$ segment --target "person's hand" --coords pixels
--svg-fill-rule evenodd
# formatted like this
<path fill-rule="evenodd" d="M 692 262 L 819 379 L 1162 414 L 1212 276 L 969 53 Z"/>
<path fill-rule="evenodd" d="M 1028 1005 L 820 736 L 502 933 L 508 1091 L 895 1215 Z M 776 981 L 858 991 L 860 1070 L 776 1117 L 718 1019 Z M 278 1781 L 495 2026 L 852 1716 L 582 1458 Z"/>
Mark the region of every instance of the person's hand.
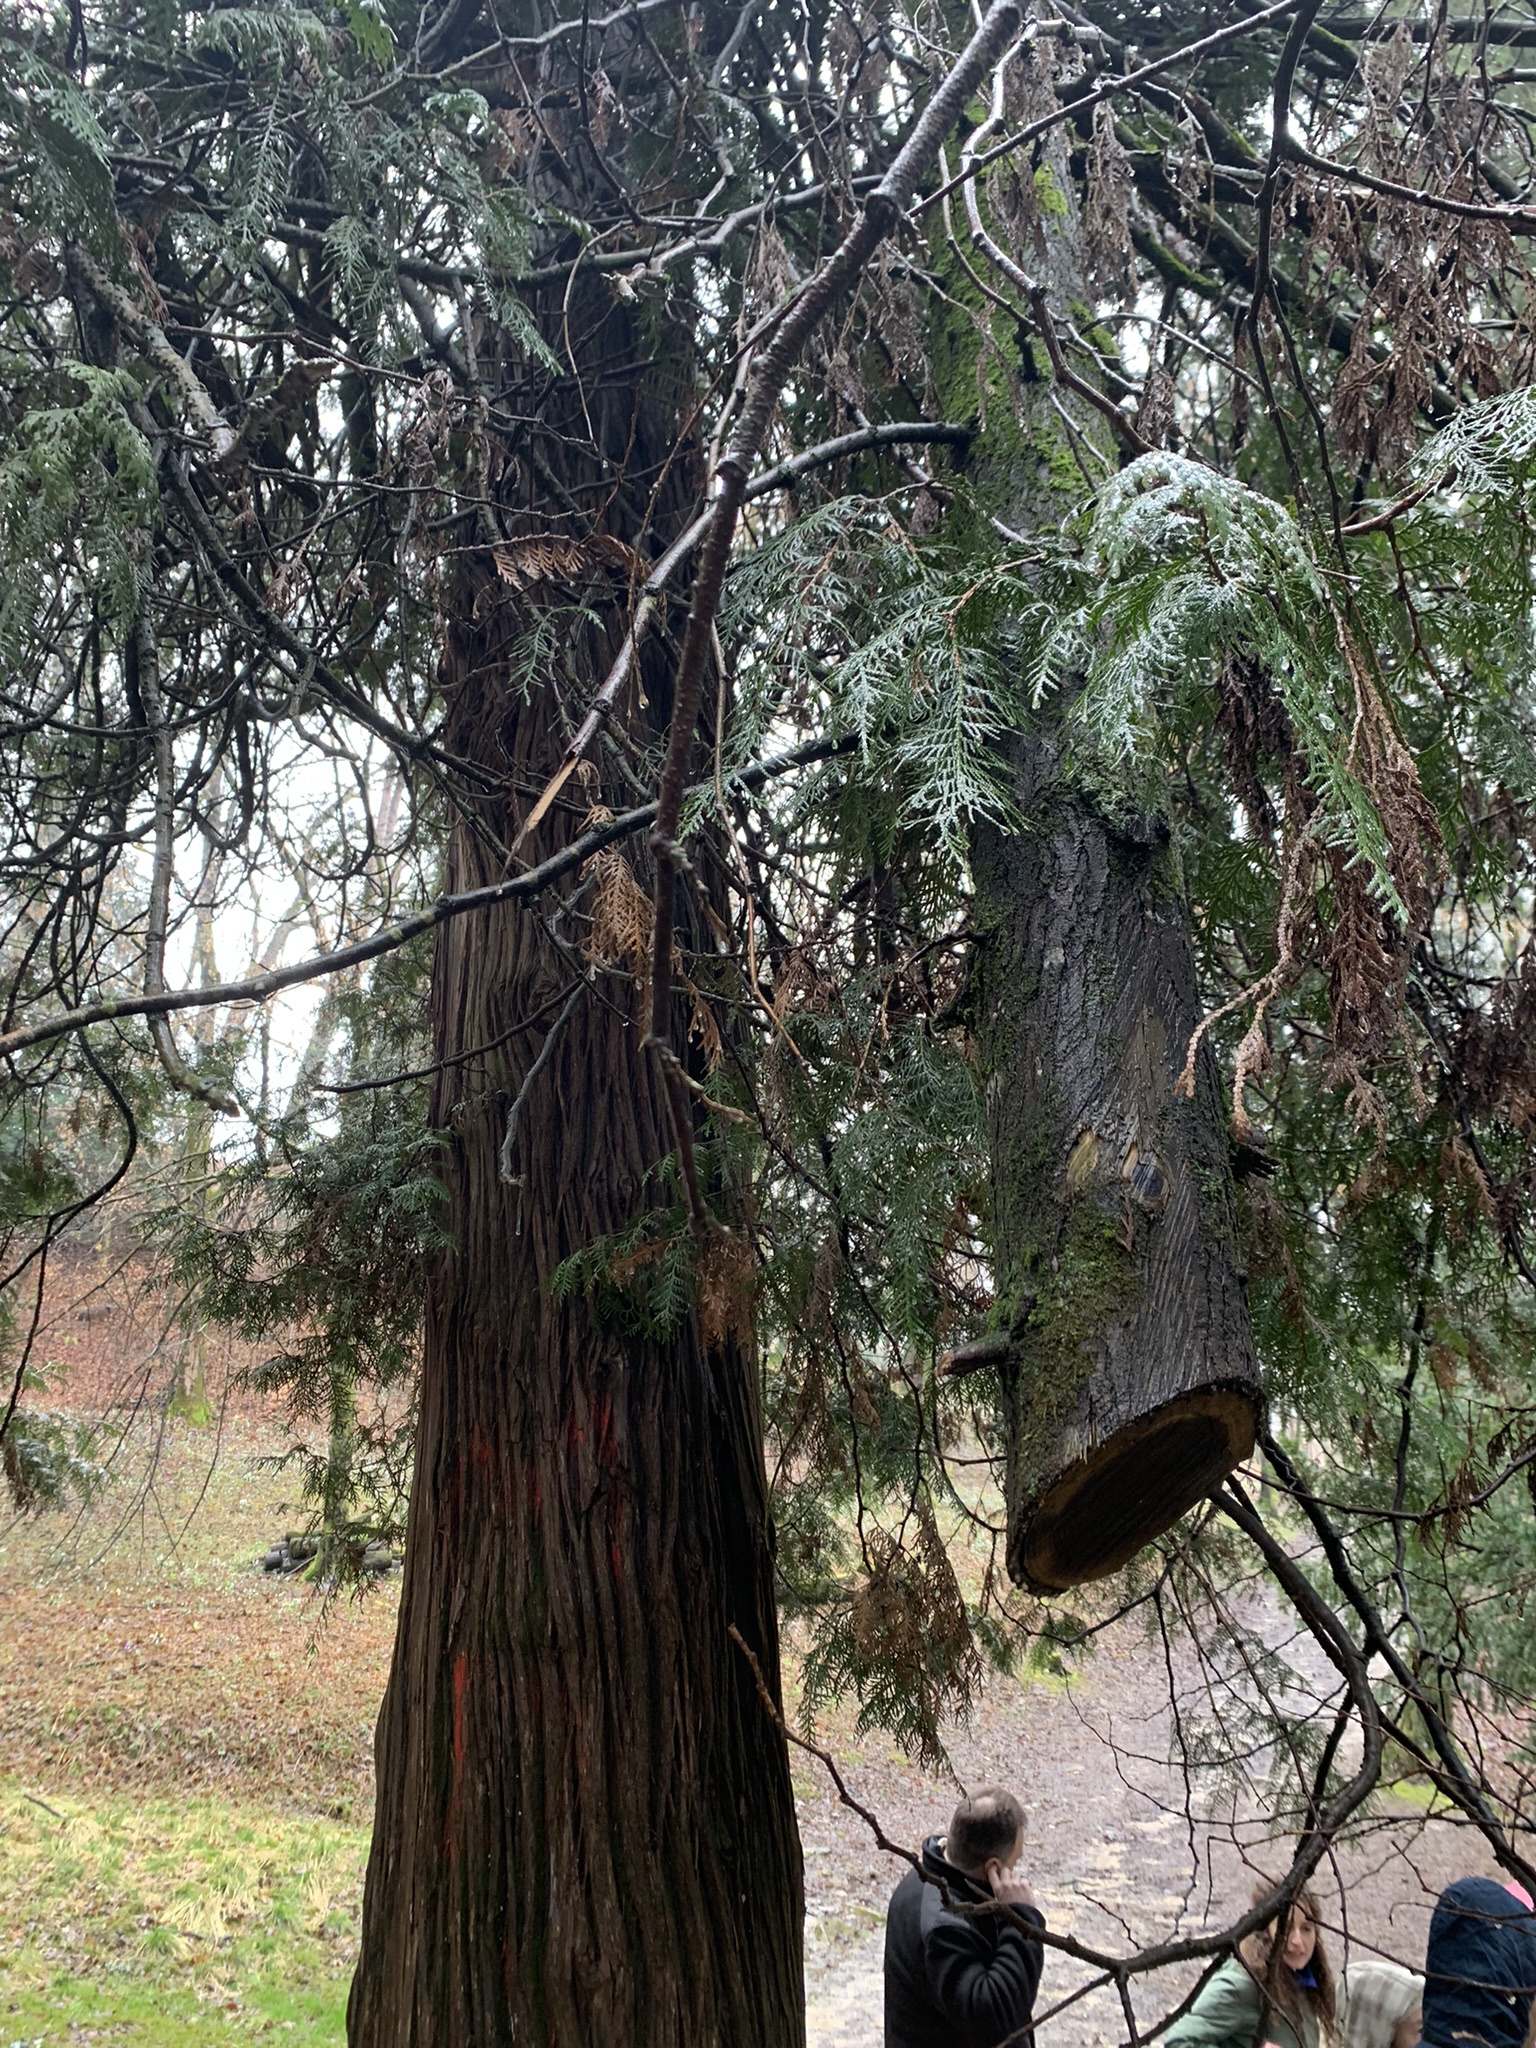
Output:
<path fill-rule="evenodd" d="M 1036 1908 L 1037 1902 L 1030 1884 L 1016 1866 L 1006 1870 L 999 1860 L 995 1858 L 989 1860 L 986 1866 L 986 1876 L 996 1900 L 1005 1906 Z"/>

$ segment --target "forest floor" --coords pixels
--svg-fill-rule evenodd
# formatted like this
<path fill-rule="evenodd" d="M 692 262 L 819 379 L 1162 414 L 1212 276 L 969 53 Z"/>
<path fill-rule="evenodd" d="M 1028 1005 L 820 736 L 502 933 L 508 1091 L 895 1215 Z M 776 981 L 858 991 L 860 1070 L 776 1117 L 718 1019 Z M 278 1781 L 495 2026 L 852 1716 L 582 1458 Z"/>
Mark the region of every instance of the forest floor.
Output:
<path fill-rule="evenodd" d="M 89 1513 L 0 1525 L 0 2048 L 91 2042 L 165 2048 L 256 2034 L 299 2044 L 341 2044 L 372 1802 L 371 1734 L 392 1645 L 397 1581 L 326 1609 L 302 1583 L 261 1573 L 259 1555 L 293 1521 L 291 1482 L 261 1463 L 279 1440 L 248 1416 L 227 1424 L 215 1460 L 213 1432 L 175 1424 L 165 1433 L 152 1486 L 124 1476 Z M 1247 1889 L 1234 1832 L 1191 1817 L 1169 1755 L 1166 1668 L 1141 1637 L 1124 1632 L 1072 1682 L 995 1678 L 949 1750 L 959 1778 L 1013 1784 L 1031 1811 L 1027 1861 L 1052 1925 L 1113 1945 L 1201 1925 Z M 796 1751 L 793 1768 L 806 1861 L 809 2036 L 820 2048 L 875 2048 L 880 2039 L 880 1945 L 885 1903 L 903 1868 L 838 1801 L 820 1762 Z M 1374 1837 L 1341 1865 L 1353 1936 L 1414 1960 L 1437 1885 L 1463 1868 L 1490 1868 L 1477 1848 L 1399 1797 L 1385 1802 Z M 847 1708 L 824 1714 L 817 1728 L 854 1790 L 906 1844 L 943 1829 L 957 1782 L 917 1768 L 883 1735 L 857 1737 Z M 1119 2006 L 1100 1990 L 1041 2028 L 1048 2048 L 1081 2048 L 1122 2035 Z M 1044 2004 L 1060 1998 L 1082 1975 L 1060 1957 L 1049 1960 Z M 1164 2009 L 1163 1983 L 1137 1997 L 1143 2012 Z"/>

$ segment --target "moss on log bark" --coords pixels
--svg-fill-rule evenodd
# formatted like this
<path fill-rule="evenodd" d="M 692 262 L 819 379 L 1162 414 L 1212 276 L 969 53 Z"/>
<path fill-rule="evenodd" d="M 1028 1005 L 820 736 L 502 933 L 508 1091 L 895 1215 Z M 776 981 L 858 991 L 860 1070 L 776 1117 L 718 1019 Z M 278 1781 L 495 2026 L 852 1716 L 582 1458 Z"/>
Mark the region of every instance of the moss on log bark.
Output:
<path fill-rule="evenodd" d="M 1202 1045 L 1192 1097 L 1174 1093 L 1200 1009 L 1188 909 L 1166 820 L 1148 812 L 1113 816 L 1067 774 L 1048 733 L 1016 739 L 1011 754 L 1023 830 L 981 829 L 974 844 L 978 923 L 975 1014 L 986 1090 L 994 1208 L 994 1261 L 999 1326 L 1011 1339 L 1003 1370 L 1008 1429 L 1008 1567 L 1016 1582 L 1041 1592 L 1107 1576 L 1177 1520 L 1252 1449 L 1261 1402 L 1237 1238 L 1224 1116 L 1212 1054 Z"/>

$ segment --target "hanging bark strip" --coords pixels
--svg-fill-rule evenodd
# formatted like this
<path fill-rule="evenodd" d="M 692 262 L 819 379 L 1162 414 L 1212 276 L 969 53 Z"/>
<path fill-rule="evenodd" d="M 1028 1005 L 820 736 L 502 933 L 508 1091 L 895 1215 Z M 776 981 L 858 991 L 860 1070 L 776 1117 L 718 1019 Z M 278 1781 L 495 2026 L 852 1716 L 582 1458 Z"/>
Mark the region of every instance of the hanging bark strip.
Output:
<path fill-rule="evenodd" d="M 987 68 L 1022 20 L 1018 0 L 997 0 L 925 109 L 881 183 L 868 195 L 859 219 L 827 262 L 785 312 L 748 384 L 741 415 L 715 476 L 716 494 L 702 548 L 678 665 L 671 722 L 650 843 L 657 864 L 648 1044 L 657 1052 L 665 1074 L 672 1130 L 682 1164 L 695 1231 L 703 1232 L 708 1224 L 694 1163 L 689 1093 L 666 1022 L 671 993 L 675 894 L 686 859 L 677 839 L 689 752 L 692 745 L 727 564 L 752 465 L 764 441 L 780 393 L 809 336 L 845 286 L 857 280 L 879 244 L 895 230 L 923 174 Z"/>

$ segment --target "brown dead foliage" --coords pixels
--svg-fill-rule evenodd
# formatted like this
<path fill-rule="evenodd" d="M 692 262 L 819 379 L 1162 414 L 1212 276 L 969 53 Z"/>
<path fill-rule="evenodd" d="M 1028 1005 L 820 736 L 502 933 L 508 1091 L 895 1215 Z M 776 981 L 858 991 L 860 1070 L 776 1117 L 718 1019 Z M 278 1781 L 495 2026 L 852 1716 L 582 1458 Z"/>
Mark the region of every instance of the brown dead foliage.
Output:
<path fill-rule="evenodd" d="M 1113 107 L 1106 99 L 1096 108 L 1086 162 L 1086 188 L 1082 222 L 1089 280 L 1129 301 L 1134 295 L 1134 259 L 1129 227 L 1129 199 L 1133 181 L 1130 159 L 1118 137 Z"/>
<path fill-rule="evenodd" d="M 981 1665 L 967 1621 L 963 1595 L 928 1500 L 921 1494 L 914 1501 L 901 1539 L 882 1529 L 870 1535 L 866 1544 L 866 1570 L 852 1596 L 851 1631 L 859 1665 L 922 1704 L 922 1720 L 935 1729 L 949 1715 L 966 1716 L 982 1677 Z"/>
<path fill-rule="evenodd" d="M 1306 231 L 1308 266 L 1325 296 L 1334 279 L 1368 287 L 1335 381 L 1329 422 L 1349 458 L 1390 474 L 1412 450 L 1439 390 L 1469 387 L 1480 397 L 1529 378 L 1535 339 L 1530 322 L 1529 271 L 1521 244 L 1498 219 L 1460 217 L 1307 170 L 1292 190 L 1290 209 Z M 1448 61 L 1439 17 L 1426 42 L 1415 42 L 1406 27 L 1367 46 L 1362 61 L 1367 92 L 1331 130 L 1326 116 L 1313 137 L 1320 152 L 1413 191 L 1427 189 L 1464 204 L 1486 205 L 1492 195 L 1479 174 L 1505 136 L 1523 156 L 1524 143 L 1509 109 L 1488 94 L 1478 67 L 1459 67 Z M 1524 310 L 1496 352 L 1478 322 L 1491 296 Z"/>
<path fill-rule="evenodd" d="M 1323 944 L 1328 973 L 1331 1028 L 1336 1054 L 1352 1058 L 1380 1051 L 1383 1036 L 1395 1021 L 1407 961 L 1391 921 L 1371 891 L 1369 878 L 1358 863 L 1350 863 L 1338 849 L 1329 849 L 1329 864 L 1332 871 L 1333 916 Z"/>
<path fill-rule="evenodd" d="M 1309 1328 L 1303 1282 L 1288 1240 L 1286 1213 L 1280 1201 L 1262 1176 L 1247 1176 L 1238 1183 L 1238 1202 L 1250 1275 L 1257 1281 L 1275 1279 L 1281 1283 L 1281 1301 L 1286 1319 L 1297 1336 L 1304 1336 Z"/>
<path fill-rule="evenodd" d="M 1536 946 L 1528 944 L 1493 992 L 1485 1008 L 1468 1010 L 1459 1036 L 1456 1064 L 1467 1107 L 1474 1117 L 1502 1119 L 1525 1138 L 1536 1138 Z"/>
<path fill-rule="evenodd" d="M 1397 1033 L 1411 956 L 1427 929 L 1443 864 L 1443 844 L 1436 814 L 1424 792 L 1413 757 L 1401 739 L 1378 684 L 1342 621 L 1336 622 L 1338 639 L 1355 686 L 1356 710 L 1348 767 L 1366 788 L 1378 813 L 1388 846 L 1388 867 L 1399 905 L 1389 906 L 1361 859 L 1347 860 L 1329 848 L 1334 913 L 1322 945 L 1328 976 L 1336 1078 L 1350 1082 L 1359 1120 L 1378 1121 L 1366 1092 L 1365 1066 L 1381 1057 Z"/>
<path fill-rule="evenodd" d="M 593 883 L 590 911 L 591 921 L 585 948 L 588 959 L 600 965 L 628 970 L 642 996 L 648 991 L 654 912 L 651 896 L 640 885 L 627 858 L 616 848 L 609 846 L 591 857 L 582 871 Z M 586 822 L 598 822 L 610 815 L 604 811 L 593 811 Z"/>
<path fill-rule="evenodd" d="M 1284 769 L 1291 763 L 1295 744 L 1289 717 L 1271 679 L 1253 657 L 1234 656 L 1224 664 L 1217 681 L 1217 730 L 1221 738 L 1233 787 L 1256 835 L 1272 840 L 1277 821 L 1274 805 L 1262 780 L 1261 769 L 1269 761 Z"/>
<path fill-rule="evenodd" d="M 600 569 L 619 569 L 627 577 L 646 575 L 648 566 L 635 550 L 610 535 L 600 534 L 574 538 L 554 532 L 524 536 L 498 543 L 492 551 L 499 578 L 519 592 L 537 585 L 576 584 Z"/>
<path fill-rule="evenodd" d="M 744 1344 L 750 1340 L 756 1283 L 756 1267 L 750 1243 L 737 1233 L 716 1229 L 701 1248 L 696 1263 L 697 1309 L 702 1340 L 707 1348 L 716 1349 L 731 1341 Z"/>
<path fill-rule="evenodd" d="M 1256 834 L 1271 842 L 1282 822 L 1263 776 L 1267 767 L 1281 776 L 1284 832 L 1288 845 L 1278 922 L 1276 967 L 1255 987 L 1255 1021 L 1240 1049 L 1234 1124 L 1244 1135 L 1243 1085 L 1267 1066 L 1268 1050 L 1261 1028 L 1265 1009 L 1282 981 L 1310 961 L 1328 977 L 1333 1081 L 1350 1088 L 1350 1109 L 1357 1122 L 1381 1127 L 1380 1101 L 1369 1071 L 1398 1036 L 1410 961 L 1429 924 L 1444 855 L 1438 820 L 1375 678 L 1342 619 L 1335 619 L 1336 634 L 1356 696 L 1348 767 L 1372 798 L 1387 844 L 1387 866 L 1398 902 L 1384 900 L 1380 881 L 1357 853 L 1322 841 L 1316 827 L 1317 805 L 1283 700 L 1257 660 L 1229 658 L 1217 680 L 1217 723 L 1232 784 Z"/>
<path fill-rule="evenodd" d="M 641 886 L 627 857 L 614 846 L 600 850 L 583 865 L 583 875 L 593 883 L 585 951 L 588 961 L 598 965 L 630 973 L 643 1010 L 649 1000 L 654 907 L 650 894 Z M 684 968 L 681 950 L 674 945 L 672 963 L 673 975 L 690 1000 L 689 1035 L 703 1053 L 707 1070 L 713 1074 L 723 1056 L 723 1038 L 707 999 Z M 588 812 L 583 828 L 611 819 L 612 813 L 600 805 Z"/>

